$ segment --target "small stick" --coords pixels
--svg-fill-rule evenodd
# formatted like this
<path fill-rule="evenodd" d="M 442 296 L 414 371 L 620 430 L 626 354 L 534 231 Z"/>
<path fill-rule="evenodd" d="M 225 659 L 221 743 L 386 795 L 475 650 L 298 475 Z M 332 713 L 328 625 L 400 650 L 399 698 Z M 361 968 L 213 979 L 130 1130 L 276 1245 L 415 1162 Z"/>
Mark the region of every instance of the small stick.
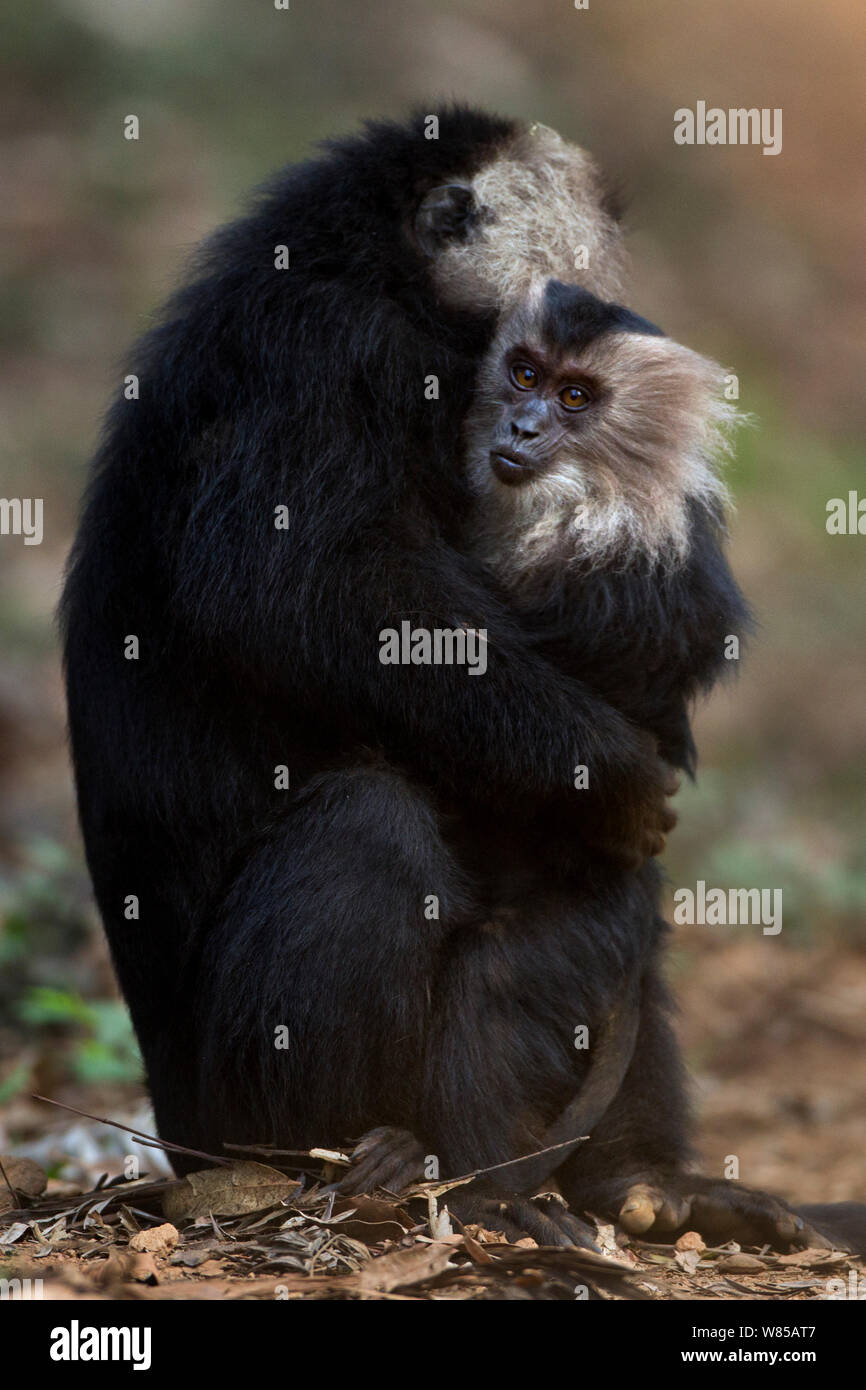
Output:
<path fill-rule="evenodd" d="M 232 1160 L 221 1156 L 217 1156 L 191 1148 L 163 1140 L 113 1120 L 95 1115 L 67 1104 L 33 1093 L 31 1098 L 53 1105 L 90 1120 L 116 1128 L 129 1133 L 147 1147 L 152 1147 L 172 1152 L 185 1154 L 226 1166 L 231 1164 Z"/>

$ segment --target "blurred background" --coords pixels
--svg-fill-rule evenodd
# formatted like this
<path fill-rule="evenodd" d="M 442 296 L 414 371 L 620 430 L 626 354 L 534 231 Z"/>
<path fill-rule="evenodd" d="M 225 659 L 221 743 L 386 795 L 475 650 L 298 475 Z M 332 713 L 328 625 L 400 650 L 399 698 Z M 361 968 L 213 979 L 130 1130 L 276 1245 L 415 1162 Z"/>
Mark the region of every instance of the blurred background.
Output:
<path fill-rule="evenodd" d="M 43 0 L 5 0 L 0 47 L 0 223 L 5 263 L 0 316 L 0 496 L 44 498 L 45 536 L 40 547 L 0 536 L 0 1151 L 33 1152 L 61 1178 L 113 1167 L 104 1131 L 66 1134 L 70 1119 L 29 1099 L 34 1090 L 118 1119 L 142 1112 L 139 1064 L 92 905 L 74 816 L 53 612 L 100 415 L 122 370 L 124 351 L 171 288 L 193 244 L 239 208 L 250 185 L 361 118 L 453 96 L 548 124 L 592 150 L 628 200 L 632 307 L 739 374 L 742 408 L 754 417 L 733 465 L 735 565 L 760 624 L 739 679 L 699 712 L 700 780 L 680 795 L 681 822 L 665 860 L 672 884 L 782 888 L 785 926 L 772 938 L 753 926 L 677 928 L 671 965 L 700 1114 L 701 1159 L 713 1174 L 735 1153 L 743 1179 L 800 1198 L 866 1198 L 866 816 L 866 538 L 826 534 L 826 501 L 866 487 L 864 472 L 864 48 L 866 9 L 855 0 L 729 0 L 723 7 L 686 0 L 594 0 L 581 12 L 568 0 L 365 0 L 293 0 L 286 12 L 267 0 Z M 783 108 L 783 153 L 771 159 L 755 147 L 675 146 L 673 111 L 696 104 Z M 142 124 L 138 143 L 123 139 L 123 118 L 133 112 Z"/>

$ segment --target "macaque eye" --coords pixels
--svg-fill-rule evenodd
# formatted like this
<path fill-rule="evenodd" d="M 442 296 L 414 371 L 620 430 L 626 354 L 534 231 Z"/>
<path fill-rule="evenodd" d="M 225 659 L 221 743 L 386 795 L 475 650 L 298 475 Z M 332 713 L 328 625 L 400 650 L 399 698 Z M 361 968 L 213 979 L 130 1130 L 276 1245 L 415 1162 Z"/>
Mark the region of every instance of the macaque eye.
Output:
<path fill-rule="evenodd" d="M 593 400 L 593 396 L 587 387 L 575 384 L 571 384 L 562 389 L 559 394 L 559 399 L 565 408 L 572 411 L 584 410 Z"/>
<path fill-rule="evenodd" d="M 524 362 L 518 362 L 511 365 L 510 373 L 513 383 L 523 390 L 533 390 L 538 386 L 539 382 L 538 374 L 532 366 Z"/>

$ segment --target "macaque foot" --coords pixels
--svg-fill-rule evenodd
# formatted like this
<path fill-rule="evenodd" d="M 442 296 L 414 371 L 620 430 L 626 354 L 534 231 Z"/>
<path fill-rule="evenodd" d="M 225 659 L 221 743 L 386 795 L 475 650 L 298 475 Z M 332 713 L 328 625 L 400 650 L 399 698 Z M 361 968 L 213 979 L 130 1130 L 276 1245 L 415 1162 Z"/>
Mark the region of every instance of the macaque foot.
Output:
<path fill-rule="evenodd" d="M 369 1131 L 363 1136 L 351 1154 L 352 1166 L 338 1184 L 338 1191 L 343 1194 L 373 1193 L 376 1188 L 384 1188 L 398 1193 L 415 1182 L 423 1179 L 425 1154 L 421 1145 L 409 1130 L 383 1126 Z"/>
<path fill-rule="evenodd" d="M 655 740 L 649 735 L 642 735 L 640 744 L 645 764 L 636 774 L 629 795 L 624 795 L 613 816 L 602 817 L 593 834 L 593 842 L 598 849 L 612 857 L 625 868 L 638 869 L 649 859 L 662 853 L 668 836 L 678 822 L 678 815 L 667 802 L 679 790 L 680 780 L 675 769 L 657 754 Z"/>
<path fill-rule="evenodd" d="M 562 1199 L 553 1194 L 532 1198 L 513 1195 L 483 1195 L 456 1187 L 439 1200 L 461 1224 L 477 1224 L 502 1233 L 512 1242 L 530 1236 L 539 1245 L 596 1249 L 594 1229 L 572 1213 Z M 352 1151 L 352 1165 L 336 1187 L 342 1195 L 371 1194 L 381 1187 L 397 1194 L 424 1177 L 425 1152 L 411 1131 L 385 1126 L 367 1132 Z"/>
<path fill-rule="evenodd" d="M 729 1180 L 704 1178 L 686 1174 L 664 1179 L 658 1183 L 639 1182 L 628 1189 L 619 1211 L 618 1221 L 628 1233 L 650 1240 L 667 1240 L 686 1230 L 695 1230 L 710 1244 L 722 1244 L 732 1239 L 743 1245 L 759 1246 L 768 1244 L 778 1249 L 811 1247 L 830 1248 L 830 1243 L 782 1201 L 764 1192 Z"/>
<path fill-rule="evenodd" d="M 478 1224 L 489 1230 L 502 1232 L 511 1243 L 530 1236 L 540 1246 L 576 1247 L 598 1251 L 594 1229 L 573 1214 L 561 1199 L 554 1195 L 531 1198 L 520 1196 L 475 1195 L 455 1189 L 443 1198 L 442 1202 L 461 1225 Z"/>

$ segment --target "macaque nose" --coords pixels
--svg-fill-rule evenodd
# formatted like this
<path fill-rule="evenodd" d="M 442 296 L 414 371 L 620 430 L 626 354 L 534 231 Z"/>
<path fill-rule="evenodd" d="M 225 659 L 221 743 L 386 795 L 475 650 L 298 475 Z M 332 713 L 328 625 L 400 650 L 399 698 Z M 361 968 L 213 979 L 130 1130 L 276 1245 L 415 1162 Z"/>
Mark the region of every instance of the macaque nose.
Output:
<path fill-rule="evenodd" d="M 537 438 L 540 432 L 539 422 L 535 417 L 528 415 L 523 415 L 511 420 L 511 435 L 514 440 L 527 440 Z"/>

